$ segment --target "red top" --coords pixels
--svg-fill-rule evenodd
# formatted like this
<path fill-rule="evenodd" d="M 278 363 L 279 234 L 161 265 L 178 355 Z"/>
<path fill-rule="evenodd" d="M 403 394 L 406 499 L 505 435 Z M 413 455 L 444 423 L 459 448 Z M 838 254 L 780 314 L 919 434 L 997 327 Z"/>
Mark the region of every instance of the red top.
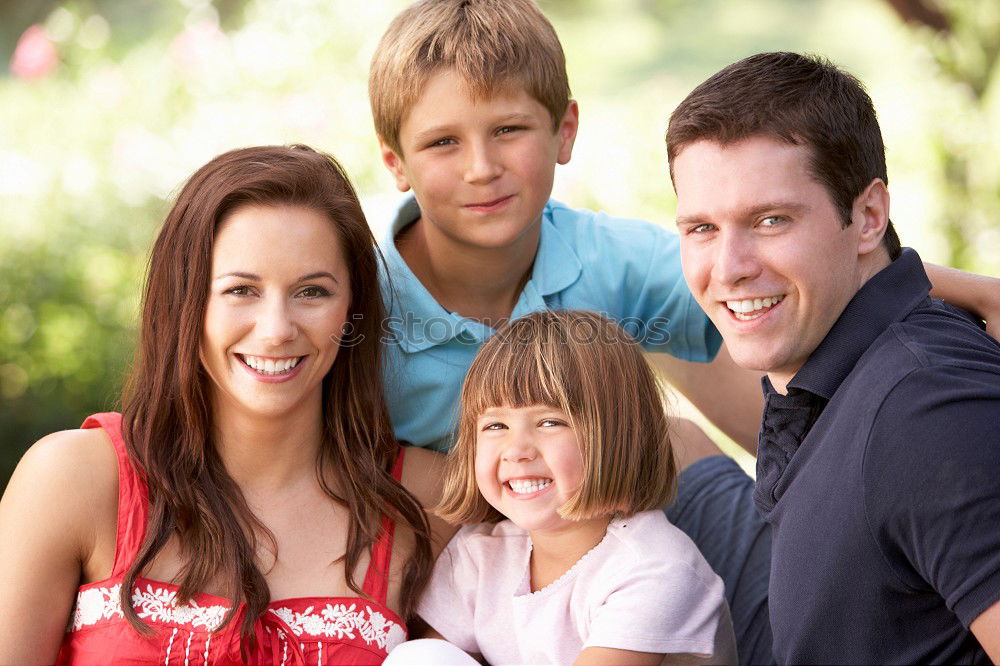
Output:
<path fill-rule="evenodd" d="M 156 633 L 142 636 L 125 621 L 118 597 L 125 573 L 134 560 L 146 533 L 149 506 L 147 485 L 128 457 L 121 432 L 121 414 L 105 413 L 88 417 L 82 428 L 103 428 L 112 439 L 118 460 L 119 478 L 117 535 L 113 569 L 110 578 L 80 586 L 57 664 L 203 665 L 214 664 L 241 664 L 239 633 L 243 610 L 242 603 L 233 620 L 220 631 L 212 633 L 232 606 L 232 600 L 209 594 L 197 594 L 189 604 L 176 604 L 177 585 L 139 577 L 130 599 L 137 613 Z M 376 542 L 362 588 L 372 601 L 357 597 L 307 597 L 272 601 L 263 616 L 255 622 L 256 649 L 247 655 L 248 664 L 346 664 L 380 664 L 391 649 L 407 638 L 405 623 L 385 605 L 388 585 L 386 577 L 391 557 L 394 523 L 385 517 L 381 536 Z M 393 477 L 401 479 L 403 449 L 394 463 Z"/>

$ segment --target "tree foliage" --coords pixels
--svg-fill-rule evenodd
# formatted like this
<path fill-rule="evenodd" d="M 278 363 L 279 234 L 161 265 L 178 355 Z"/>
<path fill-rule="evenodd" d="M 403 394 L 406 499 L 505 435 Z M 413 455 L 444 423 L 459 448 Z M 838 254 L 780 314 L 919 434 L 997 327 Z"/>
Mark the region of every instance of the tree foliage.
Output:
<path fill-rule="evenodd" d="M 995 153 L 996 122 L 1000 115 L 997 89 L 1000 74 L 1000 3 L 990 0 L 885 0 L 898 16 L 927 48 L 934 67 L 950 88 L 948 97 L 959 112 L 931 128 L 942 186 L 943 212 L 940 225 L 948 246 L 949 265 L 987 269 L 986 253 L 994 256 L 1000 246 L 996 232 L 1000 206 L 1000 171 L 995 160 L 982 153 Z"/>
<path fill-rule="evenodd" d="M 218 152 L 245 145 L 303 142 L 334 153 L 348 169 L 379 237 L 399 196 L 380 163 L 367 100 L 367 66 L 377 38 L 405 0 L 18 0 L 0 3 L 0 53 L 8 62 L 18 43 L 29 42 L 23 59 L 0 76 L 0 480 L 5 480 L 28 444 L 48 432 L 77 426 L 88 412 L 116 408 L 121 381 L 130 360 L 140 288 L 150 242 L 183 178 Z M 758 50 L 793 50 L 825 53 L 870 84 L 888 142 L 894 218 L 906 241 L 926 255 L 985 272 L 1000 269 L 1000 159 L 995 155 L 1000 127 L 997 62 L 1000 2 L 980 0 L 540 0 L 564 42 L 573 91 L 581 104 L 581 127 L 572 162 L 557 171 L 555 196 L 567 203 L 670 224 L 674 202 L 666 167 L 663 134 L 670 111 L 692 87 L 725 64 Z M 944 239 L 946 252 L 935 255 L 919 238 L 922 214 L 933 237 Z"/>

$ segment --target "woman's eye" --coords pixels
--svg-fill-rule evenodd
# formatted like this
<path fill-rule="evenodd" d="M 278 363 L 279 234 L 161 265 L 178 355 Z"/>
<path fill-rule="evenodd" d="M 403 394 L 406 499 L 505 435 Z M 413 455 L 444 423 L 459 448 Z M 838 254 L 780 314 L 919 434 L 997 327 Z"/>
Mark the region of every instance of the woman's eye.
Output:
<path fill-rule="evenodd" d="M 241 285 L 239 286 L 233 287 L 224 291 L 223 294 L 230 294 L 238 296 L 245 296 L 250 295 L 250 287 L 245 285 Z"/>
<path fill-rule="evenodd" d="M 304 288 L 299 292 L 299 296 L 308 299 L 318 298 L 328 296 L 330 292 L 324 288 L 316 286 L 309 286 Z"/>

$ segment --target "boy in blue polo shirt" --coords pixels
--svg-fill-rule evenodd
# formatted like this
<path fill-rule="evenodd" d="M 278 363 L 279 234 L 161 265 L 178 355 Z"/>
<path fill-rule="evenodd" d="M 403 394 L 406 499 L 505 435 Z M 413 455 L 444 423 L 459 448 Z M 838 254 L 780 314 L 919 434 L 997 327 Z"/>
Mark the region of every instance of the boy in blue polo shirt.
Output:
<path fill-rule="evenodd" d="M 390 414 L 399 439 L 444 452 L 450 447 L 461 383 L 482 342 L 503 322 L 540 309 L 593 309 L 623 324 L 654 357 L 674 385 L 723 430 L 753 453 L 761 406 L 758 375 L 738 369 L 720 349 L 720 335 L 696 304 L 681 276 L 677 237 L 652 224 L 570 208 L 549 199 L 555 165 L 569 162 L 578 125 L 577 103 L 571 99 L 563 53 L 555 32 L 531 0 L 424 0 L 399 13 L 384 34 L 372 62 L 369 93 L 383 158 L 401 191 L 413 193 L 400 210 L 381 248 L 386 258 L 389 310 L 386 385 Z M 752 480 L 690 423 L 682 423 L 674 440 L 682 470 L 677 499 L 667 511 L 669 519 L 690 536 L 725 583 L 742 663 L 771 662 L 767 601 L 770 537 L 752 502 Z"/>

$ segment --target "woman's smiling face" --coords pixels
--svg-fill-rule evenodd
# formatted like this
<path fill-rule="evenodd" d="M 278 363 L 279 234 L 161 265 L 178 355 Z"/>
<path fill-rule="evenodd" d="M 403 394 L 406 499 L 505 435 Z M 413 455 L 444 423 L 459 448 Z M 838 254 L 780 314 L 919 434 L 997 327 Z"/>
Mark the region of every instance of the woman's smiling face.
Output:
<path fill-rule="evenodd" d="M 209 290 L 200 351 L 201 362 L 213 385 L 213 397 L 216 408 L 229 408 L 261 416 L 282 416 L 304 405 L 321 402 L 321 382 L 336 359 L 351 300 L 349 273 L 333 223 L 321 212 L 298 205 L 245 205 L 234 210 L 220 223 L 214 241 Z"/>

